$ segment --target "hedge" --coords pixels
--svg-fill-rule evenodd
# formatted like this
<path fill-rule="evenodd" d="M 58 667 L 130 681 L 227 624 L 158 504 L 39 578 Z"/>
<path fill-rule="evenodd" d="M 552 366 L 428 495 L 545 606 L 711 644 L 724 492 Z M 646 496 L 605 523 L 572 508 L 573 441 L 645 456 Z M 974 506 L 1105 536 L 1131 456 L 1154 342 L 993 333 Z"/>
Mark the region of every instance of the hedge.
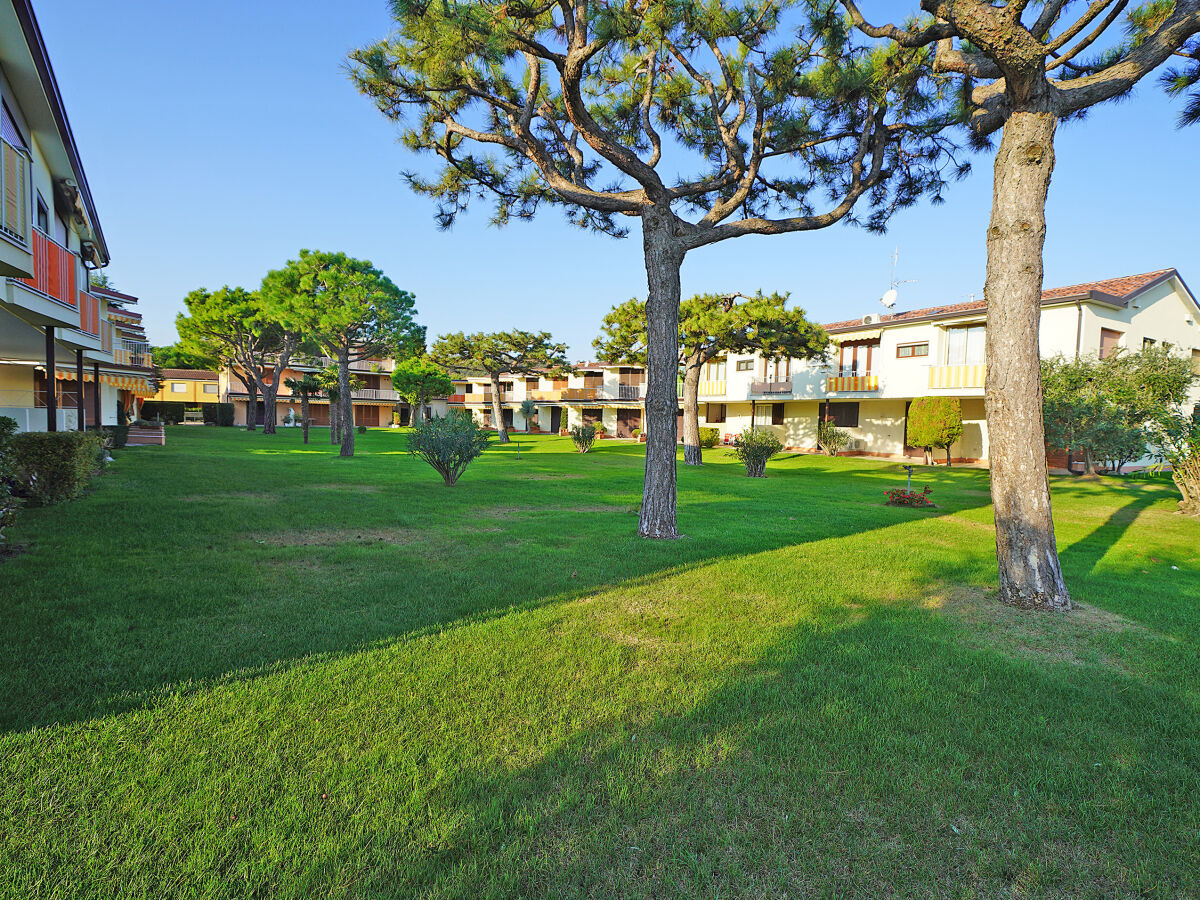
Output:
<path fill-rule="evenodd" d="M 98 429 L 94 426 L 89 426 L 89 431 L 98 431 L 107 436 L 113 449 L 120 449 L 126 447 L 129 430 L 129 425 L 104 425 Z"/>
<path fill-rule="evenodd" d="M 12 441 L 11 464 L 17 483 L 18 492 L 26 497 L 35 505 L 45 505 L 75 498 L 83 492 L 91 476 L 101 467 L 104 454 L 104 434 L 97 432 L 70 431 L 66 432 L 30 432 L 16 435 Z"/>
<path fill-rule="evenodd" d="M 142 406 L 140 417 L 144 420 L 151 420 L 160 419 L 169 423 L 178 424 L 184 420 L 186 404 L 178 401 L 146 401 Z"/>
<path fill-rule="evenodd" d="M 222 427 L 232 427 L 234 423 L 234 403 L 202 403 L 203 420 L 206 425 L 210 424 Z"/>

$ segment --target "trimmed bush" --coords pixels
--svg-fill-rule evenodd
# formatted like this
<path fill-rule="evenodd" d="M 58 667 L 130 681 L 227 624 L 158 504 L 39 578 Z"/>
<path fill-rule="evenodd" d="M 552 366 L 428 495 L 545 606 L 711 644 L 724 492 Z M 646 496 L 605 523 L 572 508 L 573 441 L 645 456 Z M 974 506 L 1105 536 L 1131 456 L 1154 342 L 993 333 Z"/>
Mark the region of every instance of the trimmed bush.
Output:
<path fill-rule="evenodd" d="M 720 432 L 719 428 L 705 427 L 699 428 L 699 446 L 704 449 L 710 449 L 716 446 L 720 440 Z"/>
<path fill-rule="evenodd" d="M 104 446 L 109 449 L 120 449 L 126 447 L 129 429 L 130 425 L 105 425 L 98 428 L 95 426 L 90 426 L 88 430 L 102 435 L 104 440 Z"/>
<path fill-rule="evenodd" d="M 186 404 L 182 402 L 170 401 L 147 401 L 142 405 L 141 418 L 145 420 L 161 420 L 169 424 L 178 424 L 184 421 Z"/>
<path fill-rule="evenodd" d="M 204 424 L 222 427 L 232 427 L 234 423 L 234 404 L 210 402 L 202 404 L 202 415 Z"/>
<path fill-rule="evenodd" d="M 747 429 L 734 439 L 731 450 L 734 456 L 743 462 L 747 477 L 765 478 L 765 467 L 768 460 L 782 451 L 784 447 L 772 429 L 763 428 L 761 429 Z"/>
<path fill-rule="evenodd" d="M 960 400 L 954 397 L 925 397 L 913 400 L 908 410 L 907 429 L 907 442 L 910 446 L 926 448 L 927 463 L 931 462 L 931 448 L 944 448 L 946 452 L 946 464 L 951 465 L 950 446 L 962 437 L 963 425 Z"/>
<path fill-rule="evenodd" d="M 570 431 L 572 438 L 579 453 L 587 453 L 592 447 L 596 439 L 597 432 L 595 426 L 588 424 L 584 424 L 571 427 Z"/>
<path fill-rule="evenodd" d="M 46 505 L 75 498 L 82 493 L 92 475 L 102 467 L 105 450 L 105 437 L 101 432 L 33 432 L 16 435 L 12 443 L 12 466 L 19 493 L 26 497 L 35 505 Z"/>
<path fill-rule="evenodd" d="M 422 459 L 441 474 L 447 487 L 455 484 L 467 466 L 487 449 L 492 439 L 490 433 L 485 431 L 469 416 L 451 414 L 445 417 L 432 417 L 425 419 L 413 429 L 408 438 L 409 453 Z"/>
<path fill-rule="evenodd" d="M 365 425 L 358 425 L 355 431 L 359 434 L 366 434 L 369 428 Z"/>
<path fill-rule="evenodd" d="M 850 440 L 849 432 L 834 425 L 832 421 L 821 418 L 818 422 L 817 431 L 817 441 L 819 449 L 828 455 L 834 456 L 848 445 Z"/>
<path fill-rule="evenodd" d="M 5 543 L 4 532 L 15 520 L 20 501 L 12 495 L 13 473 L 11 467 L 13 438 L 16 432 L 17 424 L 16 420 L 10 417 L 0 416 L 0 547 Z"/>

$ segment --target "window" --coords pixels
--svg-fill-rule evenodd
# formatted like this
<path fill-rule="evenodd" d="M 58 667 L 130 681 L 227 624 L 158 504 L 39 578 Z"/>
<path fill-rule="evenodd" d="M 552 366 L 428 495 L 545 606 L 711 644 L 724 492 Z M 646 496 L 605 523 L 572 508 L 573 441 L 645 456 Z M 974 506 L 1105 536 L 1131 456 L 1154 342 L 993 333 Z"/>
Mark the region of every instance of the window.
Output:
<path fill-rule="evenodd" d="M 1112 329 L 1102 328 L 1100 334 L 1100 339 L 1099 358 L 1105 358 L 1117 348 L 1123 333 Z"/>
<path fill-rule="evenodd" d="M 753 371 L 754 363 L 754 359 L 747 359 L 745 360 L 738 360 L 736 363 L 735 369 L 740 372 L 745 371 Z"/>
<path fill-rule="evenodd" d="M 1143 350 L 1151 348 L 1157 343 L 1154 339 L 1147 337 L 1143 339 Z"/>
<path fill-rule="evenodd" d="M 37 196 L 36 207 L 36 225 L 39 230 L 48 235 L 50 229 L 49 218 L 49 210 L 43 198 L 39 192 Z"/>
<path fill-rule="evenodd" d="M 984 363 L 985 333 L 985 327 L 981 325 L 947 328 L 948 339 L 946 363 L 950 365 L 975 365 Z"/>
<path fill-rule="evenodd" d="M 708 403 L 706 413 L 706 421 L 710 424 L 716 424 L 725 423 L 726 419 L 726 409 L 725 404 L 713 403 Z"/>
<path fill-rule="evenodd" d="M 854 428 L 859 426 L 859 403 L 855 402 L 824 403 L 821 408 L 823 416 L 839 428 Z"/>
<path fill-rule="evenodd" d="M 901 344 L 897 346 L 896 356 L 901 359 L 919 357 L 927 357 L 929 354 L 929 346 L 928 342 L 915 343 Z"/>
<path fill-rule="evenodd" d="M 183 382 L 171 382 L 171 393 L 185 393 L 187 389 L 187 384 Z"/>
<path fill-rule="evenodd" d="M 713 381 L 718 381 L 725 380 L 726 376 L 726 359 L 722 358 L 710 361 L 706 365 L 706 372 L 704 380 Z"/>
<path fill-rule="evenodd" d="M 771 425 L 782 425 L 784 422 L 784 403 L 775 403 L 771 405 Z"/>
<path fill-rule="evenodd" d="M 27 149 L 28 146 L 14 116 L 6 103 L 0 102 L 0 137 L 19 149 Z"/>
<path fill-rule="evenodd" d="M 218 394 L 218 384 L 207 383 L 203 385 L 203 392 L 206 394 Z"/>
<path fill-rule="evenodd" d="M 873 357 L 880 345 L 878 341 L 868 343 L 846 344 L 842 345 L 839 352 L 839 374 L 844 377 L 869 375 L 873 370 Z"/>
<path fill-rule="evenodd" d="M 1192 367 L 1193 373 L 1200 375 L 1200 350 L 1196 349 L 1191 350 Z M 1195 409 L 1200 410 L 1200 404 L 1197 404 Z"/>

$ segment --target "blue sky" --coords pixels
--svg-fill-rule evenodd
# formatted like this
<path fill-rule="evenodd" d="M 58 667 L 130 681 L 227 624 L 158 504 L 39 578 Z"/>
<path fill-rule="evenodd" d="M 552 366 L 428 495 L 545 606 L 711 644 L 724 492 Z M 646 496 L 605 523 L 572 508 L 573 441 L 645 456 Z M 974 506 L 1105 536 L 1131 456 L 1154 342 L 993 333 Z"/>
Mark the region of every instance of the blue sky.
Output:
<path fill-rule="evenodd" d="M 545 329 L 569 343 L 576 358 L 588 358 L 599 320 L 612 304 L 645 292 L 638 236 L 621 241 L 572 229 L 551 209 L 534 222 L 490 228 L 486 206 L 475 208 L 448 233 L 437 230 L 430 201 L 409 193 L 398 173 L 415 162 L 395 141 L 395 130 L 351 85 L 342 68 L 347 51 L 387 33 L 388 21 L 384 0 L 344 0 L 338 3 L 212 0 L 199 4 L 120 0 L 97 15 L 94 1 L 42 0 L 36 7 L 113 258 L 109 271 L 118 288 L 139 296 L 153 343 L 174 340 L 174 318 L 188 289 L 230 283 L 252 287 L 303 247 L 340 250 L 371 260 L 415 297 L 431 336 L 452 330 Z M 1087 121 L 1062 127 L 1048 213 L 1046 284 L 1054 286 L 1175 266 L 1200 286 L 1195 200 L 1200 196 L 1200 129 L 1175 131 L 1175 109 L 1148 80 L 1130 102 L 1096 110 Z M 831 321 L 879 311 L 893 247 L 900 248 L 899 278 L 918 280 L 901 288 L 900 309 L 955 302 L 981 293 L 990 195 L 991 154 L 975 157 L 975 174 L 950 189 L 944 206 L 901 212 L 883 237 L 840 226 L 816 233 L 739 239 L 691 253 L 683 269 L 683 292 L 784 290 L 816 320 Z"/>

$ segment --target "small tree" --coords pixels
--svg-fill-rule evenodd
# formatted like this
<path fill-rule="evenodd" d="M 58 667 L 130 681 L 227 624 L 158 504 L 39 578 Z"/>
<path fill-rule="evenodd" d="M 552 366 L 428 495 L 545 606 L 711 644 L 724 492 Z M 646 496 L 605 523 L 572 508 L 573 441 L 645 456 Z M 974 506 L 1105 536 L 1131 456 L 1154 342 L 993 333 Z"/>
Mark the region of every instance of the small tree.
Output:
<path fill-rule="evenodd" d="M 783 445 L 772 430 L 748 428 L 734 438 L 731 451 L 744 465 L 747 477 L 766 478 L 765 468 L 768 461 L 783 450 Z"/>
<path fill-rule="evenodd" d="M 299 379 L 291 378 L 285 379 L 285 384 L 294 396 L 300 396 L 303 443 L 307 445 L 309 441 L 309 431 L 310 425 L 309 404 L 310 398 L 319 394 L 324 389 L 320 381 L 312 373 L 306 373 Z"/>
<path fill-rule="evenodd" d="M 1173 481 L 1181 494 L 1180 511 L 1189 515 L 1200 516 L 1200 412 L 1194 411 L 1191 415 L 1175 412 L 1162 416 L 1152 427 L 1158 449 L 1158 457 L 1171 465 Z"/>
<path fill-rule="evenodd" d="M 925 448 L 926 464 L 932 464 L 931 448 L 944 448 L 946 453 L 946 465 L 951 466 L 951 446 L 962 437 L 963 425 L 960 400 L 955 397 L 926 397 L 914 399 L 909 407 L 907 423 L 907 444 Z"/>
<path fill-rule="evenodd" d="M 392 383 L 397 393 L 412 407 L 412 416 L 410 424 L 415 427 L 423 420 L 425 407 L 432 398 L 450 396 L 453 392 L 453 383 L 443 368 L 425 356 L 414 356 L 397 363 L 392 375 Z"/>
<path fill-rule="evenodd" d="M 586 453 L 590 451 L 597 437 L 597 432 L 595 427 L 590 424 L 582 424 L 580 425 L 572 426 L 570 430 L 573 441 L 579 453 Z"/>
<path fill-rule="evenodd" d="M 12 443 L 17 430 L 17 423 L 15 419 L 5 416 L 0 416 L 0 548 L 5 544 L 5 531 L 16 520 L 16 512 L 20 502 L 12 496 L 11 485 L 15 480 L 15 474 L 12 467 Z"/>
<path fill-rule="evenodd" d="M 764 295 L 760 292 L 753 296 L 706 294 L 693 296 L 679 305 L 679 344 L 683 384 L 683 436 L 685 465 L 700 465 L 702 460 L 699 432 L 699 386 L 703 366 L 714 358 L 733 352 L 756 352 L 770 359 L 818 359 L 824 357 L 830 340 L 821 327 L 808 321 L 803 309 L 786 309 L 787 294 Z M 602 322 L 602 334 L 592 344 L 603 359 L 636 365 L 645 365 L 647 357 L 646 304 L 635 298 L 613 308 Z"/>
<path fill-rule="evenodd" d="M 443 417 L 433 417 L 423 420 L 408 436 L 409 453 L 424 460 L 441 474 L 447 487 L 454 485 L 470 463 L 484 452 L 490 444 L 492 438 L 472 418 L 460 415 L 450 415 Z"/>
<path fill-rule="evenodd" d="M 439 336 L 430 353 L 430 358 L 445 369 L 462 374 L 488 375 L 492 389 L 492 413 L 501 444 L 509 441 L 502 410 L 500 377 L 505 374 L 554 376 L 571 371 L 565 344 L 552 342 L 549 332 L 529 332 L 514 329 L 506 332 L 465 334 L 461 332 Z"/>
<path fill-rule="evenodd" d="M 817 440 L 818 448 L 827 455 L 835 456 L 850 443 L 850 435 L 848 431 L 838 428 L 830 418 L 819 418 L 817 426 Z"/>
<path fill-rule="evenodd" d="M 424 346 L 425 328 L 416 324 L 414 296 L 398 287 L 368 261 L 352 258 L 343 253 L 305 250 L 279 270 L 272 271 L 263 279 L 262 292 L 272 313 L 281 322 L 298 331 L 336 361 L 339 375 L 338 400 L 341 406 L 341 457 L 354 456 L 354 434 L 350 374 L 350 363 L 387 353 L 402 358 Z"/>
<path fill-rule="evenodd" d="M 526 398 L 520 405 L 520 410 L 525 422 L 525 429 L 527 433 L 531 431 L 531 424 L 536 420 L 538 409 L 536 402 L 530 398 Z"/>

